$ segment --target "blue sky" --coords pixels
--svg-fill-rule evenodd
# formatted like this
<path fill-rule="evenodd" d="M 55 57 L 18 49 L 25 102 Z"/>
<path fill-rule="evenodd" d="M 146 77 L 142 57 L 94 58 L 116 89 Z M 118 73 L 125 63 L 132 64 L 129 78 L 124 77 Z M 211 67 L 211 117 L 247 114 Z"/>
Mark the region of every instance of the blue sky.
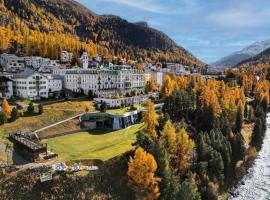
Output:
<path fill-rule="evenodd" d="M 215 61 L 222 57 L 239 50 L 254 42 L 270 39 L 269 33 L 270 31 L 270 0 L 177 0 L 77 0 L 91 10 L 98 14 L 110 14 L 117 15 L 131 22 L 146 21 L 152 27 L 162 31 L 168 35 L 176 42 L 188 50 L 202 60 L 208 63 Z"/>

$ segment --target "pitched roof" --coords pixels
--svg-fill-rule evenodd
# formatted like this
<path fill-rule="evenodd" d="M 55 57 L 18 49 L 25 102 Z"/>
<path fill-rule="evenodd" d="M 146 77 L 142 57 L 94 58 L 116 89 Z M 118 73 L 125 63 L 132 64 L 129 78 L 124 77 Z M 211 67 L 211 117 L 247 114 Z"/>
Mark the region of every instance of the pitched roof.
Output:
<path fill-rule="evenodd" d="M 16 74 L 14 74 L 13 78 L 27 78 L 35 74 L 36 73 L 38 72 L 31 70 L 27 70 Z"/>

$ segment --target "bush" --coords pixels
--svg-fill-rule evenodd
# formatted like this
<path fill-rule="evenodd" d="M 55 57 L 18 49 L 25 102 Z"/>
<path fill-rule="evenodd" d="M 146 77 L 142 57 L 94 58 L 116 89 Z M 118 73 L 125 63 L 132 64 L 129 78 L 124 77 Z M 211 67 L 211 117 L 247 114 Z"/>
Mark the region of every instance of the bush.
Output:
<path fill-rule="evenodd" d="M 137 110 L 137 108 L 133 105 L 131 105 L 130 108 L 131 111 Z"/>
<path fill-rule="evenodd" d="M 106 112 L 107 108 L 107 104 L 104 102 L 102 102 L 100 106 L 100 112 Z"/>
<path fill-rule="evenodd" d="M 32 102 L 30 102 L 28 106 L 27 110 L 29 114 L 33 114 L 34 112 L 34 106 Z"/>
<path fill-rule="evenodd" d="M 43 105 L 41 104 L 39 104 L 38 109 L 39 114 L 42 114 L 44 112 Z"/>
<path fill-rule="evenodd" d="M 2 112 L 0 112 L 0 125 L 2 125 L 6 123 L 7 121 L 7 116 Z"/>
<path fill-rule="evenodd" d="M 11 115 L 11 120 L 12 122 L 18 119 L 19 117 L 19 113 L 16 107 L 15 106 L 12 110 Z"/>

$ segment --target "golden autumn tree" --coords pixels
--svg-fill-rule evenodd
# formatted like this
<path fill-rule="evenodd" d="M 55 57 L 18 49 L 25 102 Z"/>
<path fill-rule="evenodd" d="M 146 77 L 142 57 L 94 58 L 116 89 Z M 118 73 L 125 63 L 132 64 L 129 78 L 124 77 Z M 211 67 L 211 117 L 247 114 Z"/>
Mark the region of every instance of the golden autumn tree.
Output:
<path fill-rule="evenodd" d="M 181 76 L 180 75 L 177 79 L 177 86 L 179 90 L 181 90 L 186 89 L 188 84 L 188 80 L 187 77 Z"/>
<path fill-rule="evenodd" d="M 175 83 L 173 79 L 168 75 L 166 75 L 164 84 L 163 85 L 162 93 L 163 97 L 167 97 L 171 95 L 174 89 L 175 85 Z"/>
<path fill-rule="evenodd" d="M 214 113 L 215 117 L 218 117 L 222 110 L 221 109 L 218 99 L 216 92 L 217 94 L 217 92 L 209 86 L 205 86 L 203 90 L 203 93 L 200 100 L 201 100 L 201 105 L 205 108 L 212 108 L 212 109 Z"/>
<path fill-rule="evenodd" d="M 259 102 L 265 102 L 268 106 L 269 102 L 269 94 L 270 86 L 268 81 L 266 80 L 262 80 L 264 81 L 260 81 L 256 84 L 255 89 L 255 99 Z"/>
<path fill-rule="evenodd" d="M 174 154 L 176 150 L 176 131 L 171 121 L 172 120 L 168 120 L 165 124 L 162 131 L 161 132 L 161 138 L 169 154 Z"/>
<path fill-rule="evenodd" d="M 109 54 L 109 52 L 108 48 L 104 47 L 106 48 L 103 48 L 103 54 L 104 58 L 107 58 Z"/>
<path fill-rule="evenodd" d="M 143 69 L 143 68 L 142 64 L 138 63 L 136 67 L 138 71 L 142 71 Z"/>
<path fill-rule="evenodd" d="M 128 163 L 128 172 L 127 172 L 129 179 L 129 184 L 134 192 L 135 192 L 137 199 L 144 200 L 154 200 L 158 198 L 160 194 L 159 192 L 159 188 L 158 183 L 162 180 L 154 175 L 157 169 L 157 164 L 153 155 L 150 154 L 145 151 L 140 147 L 135 150 L 134 158 L 130 157 L 130 159 Z"/>
<path fill-rule="evenodd" d="M 156 139 L 158 135 L 157 134 L 156 128 L 158 125 L 158 120 L 157 115 L 155 111 L 155 108 L 154 103 L 151 102 L 151 100 L 147 100 L 145 104 L 146 113 L 145 111 L 144 116 L 144 123 L 145 129 L 148 133 L 153 139 Z"/>
<path fill-rule="evenodd" d="M 10 116 L 12 111 L 12 110 L 6 98 L 3 99 L 2 108 L 2 112 L 4 113 L 8 116 Z"/>
<path fill-rule="evenodd" d="M 153 92 L 156 88 L 154 74 L 152 73 L 150 78 L 149 85 L 150 91 Z"/>
<path fill-rule="evenodd" d="M 177 136 L 177 168 L 180 174 L 183 174 L 188 170 L 190 163 L 192 157 L 191 154 L 193 150 L 195 145 L 193 140 L 189 138 L 189 137 L 185 129 L 183 128 L 182 128 Z"/>

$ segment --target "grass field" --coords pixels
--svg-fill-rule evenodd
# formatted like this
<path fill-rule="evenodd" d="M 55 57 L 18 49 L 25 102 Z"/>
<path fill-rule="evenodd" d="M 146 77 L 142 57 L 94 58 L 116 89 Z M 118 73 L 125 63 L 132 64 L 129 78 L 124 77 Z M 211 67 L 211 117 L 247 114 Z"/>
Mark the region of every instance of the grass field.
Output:
<path fill-rule="evenodd" d="M 47 105 L 44 106 L 45 109 L 65 110 L 73 110 L 79 112 L 84 112 L 87 107 L 89 111 L 95 111 L 95 109 L 93 105 L 93 102 L 88 100 L 83 99 L 81 100 L 71 100 L 63 102 L 55 103 Z"/>
<path fill-rule="evenodd" d="M 126 108 L 115 109 L 111 109 L 106 112 L 108 112 L 112 114 L 118 114 L 119 115 L 127 113 L 125 112 L 130 112 L 130 107 L 124 107 Z M 140 110 L 144 109 L 144 107 L 140 105 L 133 105 L 138 109 L 136 110 Z"/>
<path fill-rule="evenodd" d="M 85 108 L 88 107 L 90 111 L 95 109 L 94 108 L 93 103 L 91 101 L 83 99 L 84 100 L 73 100 L 57 103 L 55 103 L 44 106 L 44 112 L 41 116 L 37 114 L 32 116 L 27 116 L 27 115 L 19 118 L 19 119 L 14 122 L 4 124 L 4 125 L 0 126 L 0 139 L 5 138 L 8 134 L 21 130 L 33 131 L 44 127 L 52 124 L 66 119 L 85 111 Z M 38 112 L 37 106 L 34 112 Z"/>
<path fill-rule="evenodd" d="M 80 128 L 80 123 L 78 118 L 76 118 L 57 125 L 44 130 L 40 132 L 38 132 L 38 136 L 41 138 L 45 138 L 44 137 L 53 135 L 65 132 L 73 131 L 81 129 Z"/>
<path fill-rule="evenodd" d="M 90 159 L 99 159 L 104 161 L 110 159 L 126 152 L 127 151 L 132 149 L 132 143 L 135 141 L 137 132 L 142 129 L 142 124 L 137 124 L 127 129 L 109 132 L 92 131 L 90 132 L 83 132 L 45 140 L 44 139 L 44 143 L 47 143 L 49 149 L 52 149 L 54 152 L 59 154 L 60 158 L 67 160 Z"/>
<path fill-rule="evenodd" d="M 5 137 L 9 134 L 15 132 L 19 130 L 24 130 L 33 131 L 44 127 L 59 121 L 66 119 L 75 115 L 76 115 L 76 113 L 71 111 L 63 111 L 45 110 L 43 114 L 39 115 L 27 116 L 21 117 L 17 120 L 15 122 L 7 123 L 1 126 L 0 127 L 0 138 L 4 138 Z"/>

